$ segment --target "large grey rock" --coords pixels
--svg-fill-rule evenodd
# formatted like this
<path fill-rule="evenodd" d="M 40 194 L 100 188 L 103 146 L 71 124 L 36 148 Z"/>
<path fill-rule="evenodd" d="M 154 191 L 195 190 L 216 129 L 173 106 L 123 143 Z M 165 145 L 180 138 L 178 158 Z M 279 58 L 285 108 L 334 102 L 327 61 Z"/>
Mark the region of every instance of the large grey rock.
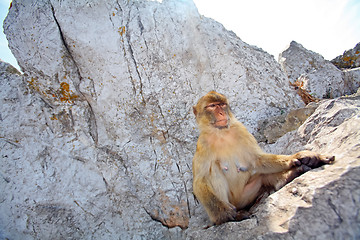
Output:
<path fill-rule="evenodd" d="M 317 175 L 322 174 L 346 182 L 348 178 L 339 178 L 340 174 L 357 170 L 358 159 L 354 157 L 358 151 L 353 141 L 358 141 L 358 115 L 351 116 L 358 101 L 340 100 L 348 103 L 341 114 L 327 115 L 332 108 L 331 104 L 316 111 L 317 117 L 305 124 L 302 131 L 315 130 L 310 134 L 291 132 L 284 136 L 274 145 L 279 152 L 281 143 L 285 141 L 289 151 L 301 148 L 308 142 L 317 150 L 332 152 L 336 148 L 340 165 L 326 166 L 326 171 L 320 170 L 305 174 L 299 181 L 297 190 L 290 193 L 285 189 L 271 196 L 268 203 L 262 206 L 270 211 L 258 209 L 257 213 L 265 222 L 258 221 L 254 218 L 240 223 L 228 223 L 216 228 L 201 230 L 207 222 L 206 214 L 192 195 L 191 159 L 195 149 L 197 133 L 191 107 L 201 95 L 212 89 L 225 93 L 230 99 L 234 113 L 253 131 L 257 126 L 257 121 L 266 119 L 302 105 L 300 98 L 289 92 L 287 78 L 273 58 L 262 50 L 244 43 L 231 32 L 226 31 L 219 23 L 200 16 L 191 1 L 101 1 L 14 0 L 4 27 L 10 46 L 24 74 L 19 76 L 8 64 L 0 63 L 1 156 L 0 171 L 0 237 L 12 239 L 60 239 L 64 238 L 87 239 L 182 239 L 197 236 L 237 236 L 244 230 L 253 234 L 248 236 L 271 236 L 280 231 L 287 233 L 283 224 L 295 214 L 296 202 L 286 212 L 280 210 L 289 204 L 285 199 L 297 192 L 305 199 L 312 199 L 312 189 L 327 189 Z M 348 222 L 352 219 L 346 208 L 343 225 L 345 232 L 349 227 Z M 277 212 L 282 215 L 277 222 L 270 217 Z M 221 229 L 235 231 L 222 234 Z M 338 136 L 331 142 L 328 136 Z M 316 148 L 318 140 L 323 148 Z M 268 222 L 275 223 L 270 228 Z M 278 198 L 285 200 L 280 204 Z"/>
<path fill-rule="evenodd" d="M 99 239 L 130 238 L 158 239 L 172 237 L 182 237 L 190 219 L 202 210 L 192 195 L 191 161 L 195 148 L 197 133 L 191 108 L 201 95 L 212 89 L 225 93 L 230 99 L 234 113 L 253 131 L 258 121 L 302 105 L 300 99 L 287 91 L 287 79 L 272 56 L 257 48 L 244 43 L 233 33 L 225 30 L 221 24 L 199 15 L 193 2 L 169 0 L 161 3 L 152 1 L 95 1 L 15 0 L 3 25 L 10 47 L 18 61 L 24 75 L 5 75 L 1 80 L 2 121 L 1 136 L 1 189 L 1 236 L 20 239 L 75 238 L 95 238 Z M 202 221 L 193 220 L 195 225 L 202 225 Z"/>
<path fill-rule="evenodd" d="M 304 89 L 308 91 L 312 95 L 317 98 L 323 99 L 324 98 L 333 98 L 348 94 L 354 93 L 357 89 L 348 88 L 350 87 L 345 83 L 342 76 L 342 71 L 335 67 L 331 62 L 324 59 L 321 55 L 306 49 L 300 44 L 292 41 L 287 49 L 282 52 L 279 56 L 279 62 L 283 70 L 287 75 L 290 81 L 293 82 L 300 78 L 300 79 L 304 84 Z"/>
<path fill-rule="evenodd" d="M 290 111 L 286 114 L 284 114 L 260 121 L 259 124 L 258 132 L 253 135 L 258 139 L 258 141 L 269 143 L 273 143 L 277 141 L 281 137 L 287 133 L 296 129 L 305 122 L 306 119 L 314 112 L 318 105 L 318 104 L 314 102 L 309 104 L 303 108 L 294 109 Z"/>
<path fill-rule="evenodd" d="M 351 69 L 345 69 L 343 70 L 343 74 L 344 84 L 350 89 L 352 89 L 352 91 L 348 93 L 351 94 L 355 92 L 356 92 L 356 89 L 359 89 L 360 87 L 360 68 L 355 68 Z"/>

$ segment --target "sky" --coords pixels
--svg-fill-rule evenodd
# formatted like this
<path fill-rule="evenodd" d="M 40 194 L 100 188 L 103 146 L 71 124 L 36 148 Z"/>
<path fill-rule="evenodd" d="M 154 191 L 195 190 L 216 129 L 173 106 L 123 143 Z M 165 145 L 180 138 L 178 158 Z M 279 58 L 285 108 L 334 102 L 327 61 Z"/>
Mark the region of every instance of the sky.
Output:
<path fill-rule="evenodd" d="M 0 16 L 1 22 L 0 45 L 0 58 L 1 60 L 11 64 L 12 65 L 18 69 L 20 69 L 15 58 L 8 47 L 8 43 L 5 36 L 3 32 L 3 22 L 6 16 L 7 15 L 11 0 L 0 0 Z"/>
<path fill-rule="evenodd" d="M 301 44 L 306 48 L 322 55 L 325 59 L 330 60 L 341 54 L 346 50 L 353 48 L 360 40 L 360 0 L 220 0 L 194 0 L 200 14 L 213 19 L 223 24 L 225 28 L 234 32 L 242 40 L 247 43 L 261 48 L 274 56 L 277 61 L 279 53 L 283 51 L 293 40 Z M 0 59 L 11 64 L 19 69 L 16 61 L 8 47 L 5 35 L 1 30 L 0 37 Z M 0 0 L 0 18 L 2 22 L 6 17 L 11 0 Z"/>
<path fill-rule="evenodd" d="M 247 43 L 261 48 L 271 54 L 278 60 L 278 56 L 293 40 L 301 44 L 307 49 L 321 54 L 325 59 L 330 60 L 342 54 L 346 50 L 353 48 L 360 40 L 360 0 L 224 0 L 220 1 L 212 0 L 194 0 L 200 14 L 213 19 L 223 24 L 226 29 L 231 30 L 242 40 Z"/>

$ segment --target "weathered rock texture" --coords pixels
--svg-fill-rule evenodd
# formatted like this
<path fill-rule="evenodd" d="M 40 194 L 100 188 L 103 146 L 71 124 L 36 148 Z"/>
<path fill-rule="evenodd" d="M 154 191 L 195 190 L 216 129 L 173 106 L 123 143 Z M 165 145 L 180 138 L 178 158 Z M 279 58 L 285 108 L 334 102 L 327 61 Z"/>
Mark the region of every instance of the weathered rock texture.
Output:
<path fill-rule="evenodd" d="M 295 130 L 304 123 L 307 118 L 314 112 L 318 105 L 318 104 L 314 102 L 307 105 L 306 107 L 292 110 L 287 114 L 281 115 L 260 121 L 258 125 L 258 132 L 254 135 L 262 142 L 273 143 L 288 132 Z"/>
<path fill-rule="evenodd" d="M 60 239 L 64 238 L 87 239 L 163 239 L 192 237 L 202 233 L 199 229 L 206 224 L 206 215 L 192 195 L 191 159 L 195 149 L 197 133 L 191 107 L 201 95 L 212 89 L 225 93 L 230 99 L 234 113 L 253 131 L 258 127 L 257 122 L 286 112 L 303 105 L 294 91 L 289 91 L 288 80 L 278 64 L 270 55 L 241 41 L 234 33 L 226 31 L 221 24 L 199 15 L 192 1 L 167 0 L 161 3 L 150 1 L 96 1 L 14 0 L 4 25 L 9 44 L 24 74 L 20 75 L 4 62 L 0 65 L 1 127 L 0 137 L 1 150 L 0 237 L 12 239 Z M 258 225 L 251 219 L 255 229 L 263 229 L 265 225 Z M 205 233 L 220 234 L 218 227 Z M 349 130 L 342 134 L 350 139 L 359 135 L 349 135 Z"/>
<path fill-rule="evenodd" d="M 334 65 L 341 69 L 355 68 L 360 67 L 360 43 L 358 43 L 354 48 L 346 51 L 341 55 L 337 57 L 330 61 L 334 64 Z"/>
<path fill-rule="evenodd" d="M 6 185 L 6 200 L 1 203 L 20 213 L 8 212 L 2 216 L 4 222 L 15 221 L 6 229 L 10 237 L 15 235 L 42 238 L 50 236 L 57 238 L 69 236 L 80 237 L 109 238 L 141 236 L 146 233 L 148 238 L 160 238 L 170 231 L 162 226 L 187 228 L 196 207 L 192 192 L 191 160 L 194 152 L 197 133 L 191 107 L 201 95 L 212 89 L 226 93 L 232 102 L 234 111 L 251 129 L 255 129 L 257 121 L 301 105 L 300 99 L 286 92 L 287 79 L 273 58 L 258 48 L 247 45 L 217 22 L 200 16 L 192 1 L 165 1 L 161 3 L 150 1 L 25 1 L 14 1 L 3 26 L 10 46 L 25 76 L 13 83 L 17 88 L 11 101 L 3 105 L 18 111 L 4 112 L 2 136 L 9 141 L 2 141 L 2 153 L 7 156 L 2 163 L 5 178 L 12 179 Z"/>
<path fill-rule="evenodd" d="M 344 79 L 344 75 L 340 69 L 339 69 L 329 61 L 325 60 L 322 56 L 306 49 L 300 44 L 293 41 L 286 50 L 279 55 L 279 62 L 291 82 L 298 80 L 304 84 L 304 88 L 313 96 L 320 99 L 327 98 L 333 98 L 342 96 L 346 94 L 351 94 L 357 91 L 360 86 L 360 79 L 356 78 L 349 82 L 348 79 Z"/>

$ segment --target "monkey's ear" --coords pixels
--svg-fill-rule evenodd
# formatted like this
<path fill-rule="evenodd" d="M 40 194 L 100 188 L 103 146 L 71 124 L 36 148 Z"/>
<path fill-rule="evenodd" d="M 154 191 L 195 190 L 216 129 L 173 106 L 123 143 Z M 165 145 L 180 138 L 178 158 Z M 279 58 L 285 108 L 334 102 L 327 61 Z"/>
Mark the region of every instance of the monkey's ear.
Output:
<path fill-rule="evenodd" d="M 196 117 L 197 115 L 197 111 L 195 106 L 193 106 L 193 112 Z"/>

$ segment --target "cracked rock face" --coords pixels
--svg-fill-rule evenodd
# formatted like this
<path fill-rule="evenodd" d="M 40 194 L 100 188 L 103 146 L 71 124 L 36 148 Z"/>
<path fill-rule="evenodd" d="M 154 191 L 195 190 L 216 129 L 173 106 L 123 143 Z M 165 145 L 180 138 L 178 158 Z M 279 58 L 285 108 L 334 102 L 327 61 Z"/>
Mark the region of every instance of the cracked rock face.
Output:
<path fill-rule="evenodd" d="M 158 239 L 191 237 L 205 223 L 206 215 L 192 195 L 191 161 L 195 148 L 197 132 L 191 109 L 200 96 L 214 89 L 227 95 L 232 103 L 232 111 L 252 131 L 257 128 L 257 122 L 301 106 L 301 100 L 288 86 L 288 80 L 272 56 L 243 42 L 233 33 L 225 30 L 221 24 L 199 15 L 192 1 L 167 0 L 161 3 L 152 1 L 96 1 L 14 0 L 4 23 L 4 29 L 11 48 L 24 74 L 20 75 L 4 62 L 0 64 L 1 89 L 1 168 L 0 233 L 1 238 L 20 239 L 74 238 L 121 239 Z"/>

